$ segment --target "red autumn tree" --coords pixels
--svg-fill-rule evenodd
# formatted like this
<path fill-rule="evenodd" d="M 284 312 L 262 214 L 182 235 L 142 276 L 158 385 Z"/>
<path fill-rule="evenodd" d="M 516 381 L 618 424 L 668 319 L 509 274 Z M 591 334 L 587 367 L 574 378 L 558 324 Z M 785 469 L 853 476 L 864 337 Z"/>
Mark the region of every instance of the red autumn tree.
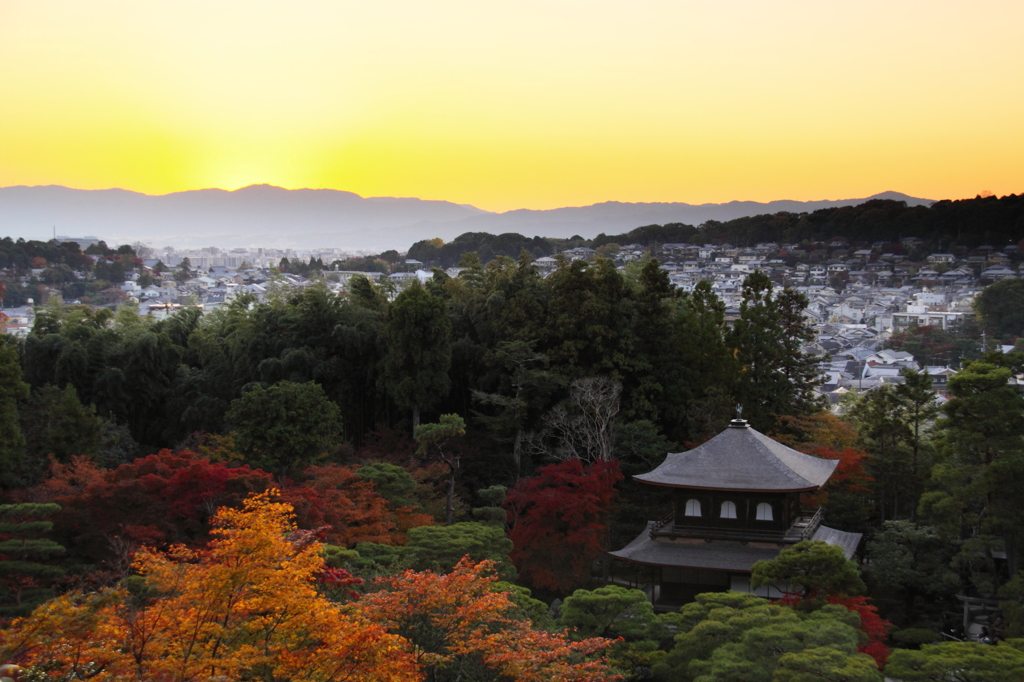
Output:
<path fill-rule="evenodd" d="M 849 610 L 857 612 L 861 620 L 861 631 L 867 636 L 867 642 L 859 647 L 858 651 L 872 656 L 880 668 L 884 667 L 891 652 L 884 642 L 888 639 L 891 623 L 883 619 L 878 613 L 878 608 L 869 603 L 871 598 L 864 596 L 842 596 L 834 595 L 827 598 L 829 603 L 842 605 Z"/>
<path fill-rule="evenodd" d="M 825 505 L 831 495 L 859 495 L 870 494 L 870 490 L 867 486 L 873 479 L 865 470 L 867 455 L 865 451 L 850 447 L 845 447 L 839 450 L 821 446 L 800 449 L 804 452 L 823 459 L 840 460 L 827 485 L 808 495 L 806 503 L 813 507 L 817 507 Z"/>
<path fill-rule="evenodd" d="M 591 563 L 606 549 L 608 533 L 608 517 L 616 496 L 615 485 L 622 477 L 617 462 L 598 461 L 586 466 L 577 458 L 542 468 L 535 477 L 522 480 L 508 492 L 505 504 L 509 516 L 510 536 L 514 546 L 511 556 L 523 581 L 539 588 L 565 593 L 589 583 Z"/>
<path fill-rule="evenodd" d="M 115 538 L 128 543 L 141 544 L 181 543 L 197 547 L 208 539 L 209 522 L 218 507 L 236 506 L 251 493 L 265 490 L 273 480 L 268 473 L 245 466 L 234 467 L 200 458 L 188 451 L 174 452 L 165 450 L 123 465 L 114 470 L 104 471 L 84 457 L 75 457 L 67 464 L 51 462 L 51 478 L 27 493 L 36 502 L 57 502 L 63 508 L 54 519 L 54 538 L 68 548 L 69 553 L 94 562 L 111 560 L 110 545 Z"/>
<path fill-rule="evenodd" d="M 825 505 L 831 495 L 853 497 L 870 494 L 869 484 L 874 480 L 865 469 L 868 457 L 866 452 L 857 448 L 858 436 L 851 423 L 828 412 L 821 412 L 808 416 L 778 416 L 781 432 L 773 434 L 773 438 L 801 452 L 825 459 L 840 461 L 825 487 L 808 496 L 804 501 L 810 506 L 816 507 Z"/>
<path fill-rule="evenodd" d="M 355 467 L 332 465 L 309 467 L 305 473 L 309 480 L 305 484 L 289 486 L 282 491 L 282 498 L 295 508 L 299 527 L 312 528 L 329 525 L 325 538 L 329 543 L 350 547 L 362 541 L 393 545 L 405 543 L 405 531 L 410 528 L 434 523 L 430 515 L 418 513 L 406 506 L 395 506 L 375 491 L 374 482 L 358 477 Z"/>

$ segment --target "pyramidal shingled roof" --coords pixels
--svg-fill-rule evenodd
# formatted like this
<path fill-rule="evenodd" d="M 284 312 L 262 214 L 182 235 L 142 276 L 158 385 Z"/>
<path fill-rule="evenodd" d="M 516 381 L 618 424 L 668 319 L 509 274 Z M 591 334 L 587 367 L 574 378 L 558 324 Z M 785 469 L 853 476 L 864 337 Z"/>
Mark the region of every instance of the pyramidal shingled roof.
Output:
<path fill-rule="evenodd" d="M 817 489 L 826 483 L 838 464 L 838 460 L 828 460 L 804 454 L 775 441 L 750 427 L 745 420 L 736 419 L 723 432 L 699 446 L 686 452 L 668 454 L 665 461 L 653 471 L 633 477 L 638 481 L 665 486 L 721 490 L 791 492 Z"/>

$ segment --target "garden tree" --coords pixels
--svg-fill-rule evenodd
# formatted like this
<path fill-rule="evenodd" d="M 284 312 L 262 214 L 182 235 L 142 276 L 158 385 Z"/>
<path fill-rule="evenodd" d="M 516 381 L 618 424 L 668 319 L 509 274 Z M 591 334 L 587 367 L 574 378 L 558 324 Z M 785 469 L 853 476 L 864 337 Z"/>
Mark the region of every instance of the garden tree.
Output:
<path fill-rule="evenodd" d="M 461 416 L 454 414 L 441 415 L 439 423 L 425 424 L 416 426 L 414 431 L 415 437 L 420 444 L 416 454 L 429 456 L 436 455 L 444 464 L 448 471 L 446 494 L 446 525 L 453 525 L 454 499 L 456 475 L 461 466 L 461 458 L 458 451 L 446 447 L 449 440 L 465 434 L 465 423 Z"/>
<path fill-rule="evenodd" d="M 1010 639 L 1016 639 L 1024 635 L 1024 574 L 1019 570 L 1014 576 L 999 589 L 998 593 L 1000 610 L 1004 619 L 1004 628 L 1003 637 Z"/>
<path fill-rule="evenodd" d="M 819 375 L 815 359 L 804 352 L 801 346 L 814 336 L 802 315 L 807 303 L 803 294 L 787 289 L 777 295 L 773 294 L 771 280 L 763 273 L 758 271 L 745 278 L 739 318 L 734 324 L 728 340 L 742 366 L 741 379 L 738 386 L 738 398 L 744 409 L 744 416 L 758 430 L 768 430 L 776 415 L 793 415 L 808 414 L 821 408 L 813 390 Z"/>
<path fill-rule="evenodd" d="M 975 300 L 974 307 L 985 330 L 991 333 L 998 339 L 1008 343 L 1016 337 L 1024 336 L 1024 282 L 1014 279 L 1008 279 L 991 284 L 984 288 Z"/>
<path fill-rule="evenodd" d="M 26 460 L 41 474 L 45 472 L 47 455 L 53 455 L 58 461 L 67 462 L 74 455 L 84 455 L 98 461 L 103 443 L 104 423 L 96 414 L 95 407 L 82 405 L 73 386 L 69 384 L 62 390 L 50 385 L 33 391 L 21 410 L 21 428 L 26 440 Z"/>
<path fill-rule="evenodd" d="M 869 530 L 869 515 L 873 494 L 873 479 L 866 471 L 867 454 L 862 450 L 850 447 L 835 449 L 823 446 L 803 446 L 798 448 L 803 452 L 823 459 L 838 460 L 839 463 L 825 486 L 812 494 L 808 494 L 808 500 L 812 506 L 821 507 L 830 523 L 839 528 L 853 532 L 863 532 Z"/>
<path fill-rule="evenodd" d="M 419 424 L 421 410 L 431 408 L 448 393 L 450 386 L 448 372 L 451 362 L 451 325 L 446 315 L 444 302 L 426 291 L 415 281 L 397 297 L 389 312 L 385 334 L 388 342 L 388 350 L 384 362 L 384 376 L 388 392 L 397 405 L 412 412 L 414 434 Z"/>
<path fill-rule="evenodd" d="M 885 670 L 886 677 L 904 682 L 1017 682 L 1024 677 L 1024 643 L 1020 639 L 1009 642 L 1002 642 L 995 646 L 971 642 L 947 642 L 939 644 L 925 644 L 918 651 L 901 649 L 893 651 Z"/>
<path fill-rule="evenodd" d="M 493 562 L 495 569 L 503 580 L 513 580 L 517 574 L 509 555 L 513 544 L 505 535 L 503 528 L 472 522 L 463 522 L 445 526 L 423 526 L 410 529 L 405 547 L 404 560 L 409 567 L 418 570 L 431 570 L 437 572 L 448 572 L 465 556 L 476 562 L 487 560 Z"/>
<path fill-rule="evenodd" d="M 23 483 L 23 478 L 26 474 L 25 451 L 26 441 L 19 424 L 17 407 L 18 401 L 26 399 L 29 395 L 29 385 L 22 380 L 22 367 L 18 361 L 17 350 L 5 336 L 0 338 L 0 488 L 9 488 Z"/>
<path fill-rule="evenodd" d="M 750 594 L 731 592 L 698 594 L 694 602 L 684 605 L 678 613 L 665 616 L 678 630 L 674 646 L 654 668 L 654 678 L 666 682 L 766 682 L 778 680 L 814 680 L 818 679 L 881 682 L 882 677 L 875 662 L 869 656 L 856 652 L 860 639 L 857 614 L 832 604 L 811 613 L 802 613 L 789 606 L 774 604 Z"/>
<path fill-rule="evenodd" d="M 634 481 L 633 476 L 650 471 L 664 461 L 667 453 L 678 452 L 681 448 L 670 442 L 659 431 L 657 425 L 645 419 L 626 423 L 616 429 L 615 452 L 623 477 L 617 487 L 620 496 L 611 519 L 611 547 L 621 547 L 636 537 L 638 519 L 660 518 L 671 505 L 671 490 L 665 487 L 648 485 Z"/>
<path fill-rule="evenodd" d="M 909 520 L 885 521 L 883 530 L 875 535 L 868 545 L 868 552 L 871 558 L 871 580 L 879 585 L 900 590 L 904 599 L 904 617 L 907 622 L 913 622 L 916 616 L 916 602 L 918 597 L 929 595 L 940 597 L 951 595 L 959 586 L 959 578 L 949 565 L 957 547 L 947 538 L 943 538 L 934 527 L 920 526 Z"/>
<path fill-rule="evenodd" d="M 512 433 L 512 454 L 517 480 L 522 469 L 523 443 L 524 430 L 531 408 L 536 409 L 561 382 L 561 378 L 547 369 L 547 357 L 535 351 L 536 341 L 513 341 L 500 341 L 496 349 L 488 353 L 487 363 L 503 367 L 503 382 L 498 392 L 490 393 L 479 390 L 472 390 L 473 398 L 482 404 L 493 406 L 498 412 L 492 415 L 474 411 L 476 419 L 498 437 Z"/>
<path fill-rule="evenodd" d="M 60 567 L 39 562 L 51 560 L 65 551 L 64 547 L 49 539 L 42 536 L 50 531 L 53 525 L 51 521 L 46 520 L 60 510 L 59 504 L 21 503 L 0 505 L 0 616 L 8 617 L 28 614 L 39 604 L 53 596 L 53 591 L 46 586 L 65 575 Z"/>
<path fill-rule="evenodd" d="M 408 572 L 378 581 L 382 590 L 365 595 L 356 605 L 358 611 L 402 638 L 403 650 L 412 655 L 428 682 L 456 682 L 460 680 L 538 682 L 560 681 L 591 682 L 616 679 L 603 660 L 592 658 L 610 644 L 609 640 L 594 638 L 572 643 L 566 636 L 532 629 L 529 621 L 510 619 L 516 605 L 508 592 L 495 591 L 496 576 L 492 562 L 474 563 L 464 558 L 447 574 Z"/>
<path fill-rule="evenodd" d="M 62 510 L 54 515 L 53 537 L 74 556 L 91 563 L 107 563 L 115 559 L 111 542 L 115 537 L 130 545 L 180 543 L 195 547 L 207 541 L 211 516 L 220 505 L 238 505 L 250 492 L 266 490 L 272 480 L 269 474 L 244 466 L 230 466 L 222 462 L 212 463 L 191 453 L 164 450 L 111 470 L 103 470 L 86 457 L 76 456 L 67 463 L 51 462 L 51 478 L 27 492 L 35 501 L 59 503 Z"/>
<path fill-rule="evenodd" d="M 304 484 L 286 486 L 281 492 L 282 499 L 294 507 L 298 524 L 305 529 L 327 527 L 324 538 L 332 544 L 349 547 L 361 542 L 372 542 L 384 544 L 401 544 L 405 542 L 405 532 L 413 527 L 433 523 L 429 515 L 412 512 L 407 506 L 395 506 L 375 491 L 373 482 L 360 476 L 355 468 L 330 464 L 310 467 L 303 472 L 306 479 Z"/>
<path fill-rule="evenodd" d="M 156 446 L 163 443 L 168 428 L 174 431 L 174 423 L 169 424 L 165 404 L 170 396 L 172 385 L 182 358 L 182 349 L 176 346 L 166 332 L 154 326 L 150 318 L 139 318 L 136 306 L 125 305 L 120 307 L 114 319 L 112 339 L 102 339 L 97 342 L 114 341 L 104 349 L 96 349 L 97 360 L 106 350 L 106 366 L 94 376 L 92 398 L 101 416 L 113 417 L 118 423 L 126 423 L 138 443 Z"/>
<path fill-rule="evenodd" d="M 636 316 L 632 326 L 636 339 L 636 355 L 643 360 L 635 365 L 633 372 L 623 377 L 624 389 L 627 399 L 624 409 L 624 416 L 628 419 L 637 420 L 644 419 L 661 422 L 661 407 L 665 402 L 665 391 L 678 367 L 673 364 L 673 345 L 680 292 L 672 284 L 665 269 L 661 269 L 658 259 L 649 259 L 640 269 L 634 288 Z"/>
<path fill-rule="evenodd" d="M 707 280 L 701 280 L 686 300 L 676 322 L 673 341 L 676 351 L 674 361 L 678 376 L 666 390 L 666 397 L 674 407 L 666 412 L 665 434 L 676 442 L 701 442 L 720 432 L 735 413 L 734 395 L 741 367 L 735 355 L 726 346 L 725 304 L 715 294 Z"/>
<path fill-rule="evenodd" d="M 15 346 L 3 337 L 0 341 L 0 488 L 10 488 L 19 485 L 24 474 L 24 458 L 25 440 L 19 425 L 18 402 L 29 396 L 29 385 L 22 381 L 22 372 Z"/>
<path fill-rule="evenodd" d="M 158 679 L 197 680 L 214 678 L 260 680 L 380 680 L 395 682 L 415 679 L 415 662 L 401 649 L 402 641 L 355 610 L 343 610 L 318 594 L 315 583 L 325 568 L 320 545 L 307 534 L 296 534 L 288 506 L 265 494 L 247 499 L 241 509 L 220 509 L 214 518 L 213 540 L 202 551 L 177 547 L 166 553 L 145 549 L 137 554 L 135 566 L 144 579 L 144 590 L 133 596 L 121 587 L 90 594 L 68 594 L 50 602 L 14 624 L 0 636 L 0 659 L 16 657 L 43 679 Z"/>
<path fill-rule="evenodd" d="M 657 618 L 646 594 L 641 590 L 609 585 L 590 591 L 579 589 L 566 598 L 561 608 L 559 624 L 572 630 L 574 637 L 602 636 L 620 639 L 609 649 L 608 659 L 613 666 L 624 671 L 634 671 L 638 669 L 649 669 L 666 654 L 661 650 L 663 642 L 671 643 L 671 632 Z"/>
<path fill-rule="evenodd" d="M 588 465 L 575 458 L 564 462 L 540 468 L 534 478 L 520 480 L 508 493 L 505 506 L 509 513 L 510 537 L 514 546 L 512 558 L 525 582 L 536 587 L 564 593 L 589 583 L 591 563 L 607 548 L 609 516 L 616 495 L 614 485 L 622 478 L 617 462 L 598 461 Z"/>
<path fill-rule="evenodd" d="M 231 425 L 237 447 L 252 465 L 284 475 L 310 465 L 331 453 L 338 446 L 341 427 L 338 407 L 325 395 L 322 387 L 312 381 L 300 384 L 289 381 L 281 381 L 266 389 L 257 384 L 233 402 L 224 419 Z"/>
<path fill-rule="evenodd" d="M 592 636 L 638 638 L 643 636 L 656 624 L 656 616 L 644 591 L 613 585 L 608 585 L 591 591 L 582 589 L 575 590 L 563 603 L 559 620 L 562 626 L 573 629 L 581 637 Z"/>
<path fill-rule="evenodd" d="M 415 507 L 416 505 L 413 494 L 416 488 L 416 481 L 405 468 L 385 462 L 372 462 L 359 468 L 356 473 L 359 477 L 372 482 L 376 492 L 385 498 L 395 507 Z"/>
<path fill-rule="evenodd" d="M 1009 383 L 1011 370 L 976 361 L 968 365 L 948 382 L 952 398 L 942 407 L 946 417 L 939 422 L 938 445 L 941 459 L 932 472 L 931 490 L 922 495 L 919 512 L 924 521 L 935 526 L 947 539 L 964 541 L 955 560 L 982 593 L 993 593 L 997 587 L 993 551 L 1005 548 L 1011 576 L 1017 572 L 1017 548 L 1021 540 L 1024 519 L 1016 491 L 1018 482 L 1024 479 L 1024 399 Z"/>
<path fill-rule="evenodd" d="M 243 296 L 203 318 L 202 323 L 190 334 L 185 362 L 176 379 L 174 410 L 180 414 L 186 432 L 201 430 L 215 432 L 221 429 L 230 401 L 239 397 L 244 388 L 255 382 L 271 384 L 284 380 L 300 383 L 315 381 L 341 410 L 344 435 L 358 445 L 364 433 L 378 421 L 384 401 L 379 397 L 377 369 L 383 353 L 383 312 L 346 301 L 319 282 L 296 292 L 259 305 L 252 296 Z"/>
<path fill-rule="evenodd" d="M 924 372 L 920 372 L 910 368 L 904 368 L 899 371 L 905 382 L 896 386 L 896 394 L 902 400 L 909 428 L 912 433 L 910 445 L 912 451 L 911 468 L 913 475 L 920 476 L 922 463 L 921 459 L 923 439 L 938 413 L 936 396 L 930 377 Z"/>
<path fill-rule="evenodd" d="M 755 588 L 772 584 L 784 591 L 791 591 L 803 599 L 822 599 L 829 595 L 854 595 L 863 593 L 866 589 L 856 563 L 847 559 L 840 548 L 821 541 L 802 541 L 782 551 L 776 559 L 757 561 L 751 569 L 751 586 Z"/>
<path fill-rule="evenodd" d="M 498 527 L 504 530 L 507 522 L 507 514 L 503 507 L 508 491 L 507 486 L 495 485 L 477 491 L 477 497 L 483 501 L 485 506 L 472 508 L 471 513 L 472 517 L 479 523 Z"/>
<path fill-rule="evenodd" d="M 620 383 L 644 370 L 645 359 L 637 352 L 637 337 L 633 327 L 636 317 L 635 298 L 628 284 L 611 261 L 602 258 L 593 264 L 580 260 L 569 263 L 564 262 L 544 280 L 549 294 L 546 317 L 541 333 L 541 349 L 548 355 L 555 370 L 571 378 L 603 376 Z"/>
<path fill-rule="evenodd" d="M 894 518 L 911 518 L 915 512 L 921 484 L 912 465 L 912 451 L 908 441 L 912 440 L 904 402 L 891 385 L 885 385 L 868 392 L 857 401 L 849 413 L 856 421 L 863 445 L 869 454 L 868 466 L 876 485 L 875 504 L 879 520 L 884 522 Z"/>
<path fill-rule="evenodd" d="M 799 610 L 812 612 L 826 605 L 840 606 L 857 615 L 857 622 L 864 636 L 857 651 L 870 655 L 881 667 L 887 659 L 889 651 L 885 644 L 891 624 L 881 618 L 867 597 L 861 596 L 866 589 L 856 563 L 846 559 L 841 548 L 819 541 L 803 541 L 782 551 L 776 559 L 757 561 L 751 569 L 751 585 L 756 588 L 772 583 L 787 594 L 780 602 L 792 606 Z"/>
<path fill-rule="evenodd" d="M 529 447 L 538 453 L 563 460 L 575 459 L 586 463 L 613 461 L 614 454 L 616 418 L 620 410 L 621 385 L 610 378 L 600 376 L 577 379 L 570 385 L 568 398 L 555 406 L 543 419 L 543 431 L 529 436 Z"/>
<path fill-rule="evenodd" d="M 844 530 L 866 532 L 869 528 L 869 511 L 872 504 L 872 479 L 865 470 L 868 454 L 853 446 L 857 445 L 857 435 L 851 424 L 825 410 L 803 417 L 780 416 L 777 421 L 782 432 L 772 434 L 773 438 L 800 451 L 823 459 L 838 460 L 838 465 L 823 488 L 805 495 L 803 503 L 813 507 L 821 507 L 832 525 Z"/>
<path fill-rule="evenodd" d="M 488 303 L 494 340 L 490 343 L 496 347 L 497 341 L 504 340 L 526 342 L 542 338 L 551 296 L 548 281 L 542 277 L 531 256 L 523 251 L 515 262 L 510 259 L 497 259 L 488 264 L 486 271 L 486 281 L 489 292 Z"/>

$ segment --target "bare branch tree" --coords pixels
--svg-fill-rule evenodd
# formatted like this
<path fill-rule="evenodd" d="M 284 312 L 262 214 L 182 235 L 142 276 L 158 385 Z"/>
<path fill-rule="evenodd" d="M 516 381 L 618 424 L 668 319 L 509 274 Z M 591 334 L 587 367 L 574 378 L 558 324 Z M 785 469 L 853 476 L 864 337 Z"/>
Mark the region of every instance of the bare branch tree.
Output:
<path fill-rule="evenodd" d="M 605 377 L 591 377 L 577 380 L 572 383 L 568 400 L 554 407 L 543 420 L 544 430 L 542 434 L 529 434 L 523 447 L 532 450 L 543 449 L 545 453 L 563 460 L 578 459 L 587 463 L 598 461 L 610 461 L 614 456 L 615 420 L 620 408 L 621 384 Z"/>

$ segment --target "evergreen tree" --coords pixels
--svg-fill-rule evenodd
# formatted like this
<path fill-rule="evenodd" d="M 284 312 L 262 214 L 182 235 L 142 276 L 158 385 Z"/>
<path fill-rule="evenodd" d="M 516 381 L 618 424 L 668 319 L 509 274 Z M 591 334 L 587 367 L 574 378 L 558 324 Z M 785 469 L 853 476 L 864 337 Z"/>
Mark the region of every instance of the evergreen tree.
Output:
<path fill-rule="evenodd" d="M 448 372 L 451 362 L 451 325 L 446 314 L 444 302 L 426 291 L 415 281 L 398 296 L 391 308 L 386 329 L 388 351 L 384 363 L 385 382 L 389 393 L 399 407 L 412 411 L 414 433 L 419 424 L 420 411 L 432 407 L 448 394 L 450 383 Z"/>
<path fill-rule="evenodd" d="M 459 415 L 455 414 L 441 415 L 440 422 L 420 425 L 415 428 L 415 438 L 421 443 L 416 454 L 427 455 L 436 454 L 445 465 L 448 471 L 446 491 L 446 525 L 451 526 L 453 522 L 454 496 L 456 476 L 461 466 L 461 458 L 458 452 L 446 448 L 447 442 L 451 439 L 465 434 L 465 422 Z"/>
<path fill-rule="evenodd" d="M 817 372 L 814 360 L 802 350 L 802 344 L 814 337 L 802 315 L 807 299 L 793 290 L 785 290 L 777 296 L 773 295 L 771 280 L 758 270 L 747 277 L 743 285 L 743 300 L 729 340 L 742 367 L 738 396 L 744 410 L 743 416 L 758 430 L 768 430 L 774 425 L 775 415 L 807 415 L 821 408 L 813 390 L 817 382 Z"/>
<path fill-rule="evenodd" d="M 329 400 L 320 386 L 314 382 L 298 383 L 283 381 L 265 389 L 257 385 L 232 402 L 225 419 L 234 427 L 236 444 L 249 463 L 268 471 L 278 472 L 283 475 L 300 470 L 330 453 L 339 443 L 340 419 L 338 407 Z"/>
<path fill-rule="evenodd" d="M 986 363 L 972 362 L 948 382 L 952 399 L 942 407 L 946 417 L 938 423 L 939 461 L 932 471 L 931 484 L 933 489 L 921 496 L 920 511 L 924 521 L 937 527 L 947 538 L 963 541 L 955 562 L 982 593 L 994 593 L 999 579 L 993 552 L 1005 548 L 1011 576 L 1018 571 L 1017 549 L 1024 538 L 1024 511 L 1019 503 L 1018 491 L 1024 480 L 1024 398 L 1009 382 L 1012 371 Z"/>
<path fill-rule="evenodd" d="M 95 407 L 82 405 L 73 386 L 69 384 L 62 390 L 50 385 L 34 391 L 23 408 L 21 416 L 22 430 L 26 440 L 26 463 L 40 475 L 44 472 L 47 455 L 53 455 L 58 461 L 67 462 L 73 455 L 83 455 L 98 461 L 103 440 L 104 421 L 96 415 Z"/>
<path fill-rule="evenodd" d="M 735 355 L 728 347 L 726 341 L 725 304 L 716 296 L 708 280 L 701 280 L 687 300 L 675 326 L 674 335 L 675 360 L 678 370 L 669 390 L 675 408 L 671 413 L 673 418 L 666 421 L 666 436 L 677 442 L 691 441 L 698 443 L 720 432 L 735 413 L 735 398 L 741 367 Z"/>
<path fill-rule="evenodd" d="M 22 374 L 17 351 L 12 343 L 4 336 L 0 341 L 0 487 L 8 488 L 21 484 L 23 475 L 25 439 L 21 431 L 19 421 L 18 402 L 29 396 L 29 385 L 22 381 Z"/>
<path fill-rule="evenodd" d="M 47 588 L 48 584 L 64 575 L 63 569 L 39 562 L 48 560 L 64 552 L 64 547 L 42 536 L 52 529 L 52 522 L 44 520 L 60 511 L 61 507 L 56 504 L 23 503 L 0 505 L 0 586 L 2 590 L 0 614 L 6 616 L 26 615 L 37 605 L 53 596 L 53 591 Z"/>

